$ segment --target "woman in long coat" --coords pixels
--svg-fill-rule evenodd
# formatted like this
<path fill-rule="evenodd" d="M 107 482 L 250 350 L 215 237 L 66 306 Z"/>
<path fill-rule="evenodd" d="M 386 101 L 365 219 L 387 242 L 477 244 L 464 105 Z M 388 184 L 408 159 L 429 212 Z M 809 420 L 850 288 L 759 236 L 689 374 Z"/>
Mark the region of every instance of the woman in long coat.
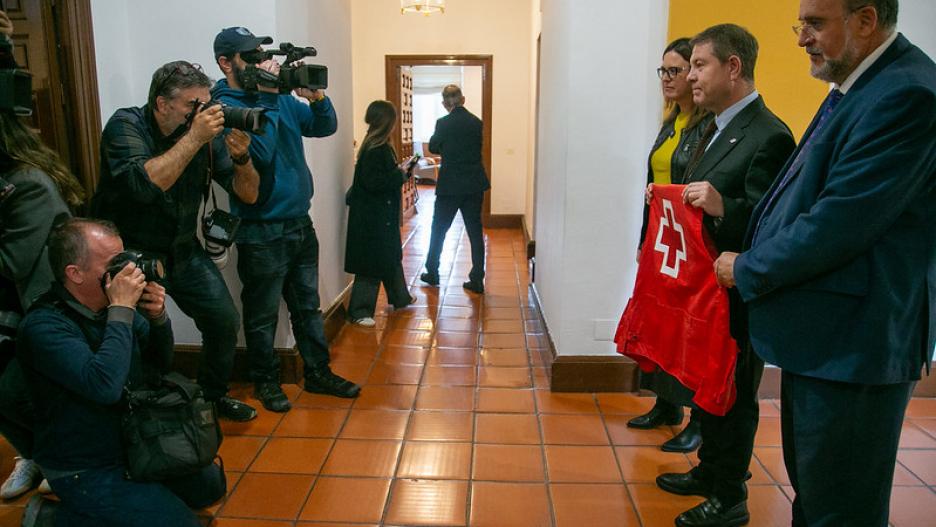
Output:
<path fill-rule="evenodd" d="M 345 271 L 355 274 L 349 305 L 349 317 L 353 323 L 367 327 L 376 325 L 373 317 L 380 285 L 382 282 L 390 304 L 397 308 L 406 307 L 414 301 L 408 290 L 403 271 L 400 226 L 401 188 L 413 167 L 412 158 L 398 166 L 395 151 L 389 143 L 389 137 L 396 123 L 396 110 L 390 102 L 379 100 L 371 103 L 366 111 L 365 120 L 369 127 L 360 147 L 352 186 L 347 198 L 350 207 L 347 233 Z"/>

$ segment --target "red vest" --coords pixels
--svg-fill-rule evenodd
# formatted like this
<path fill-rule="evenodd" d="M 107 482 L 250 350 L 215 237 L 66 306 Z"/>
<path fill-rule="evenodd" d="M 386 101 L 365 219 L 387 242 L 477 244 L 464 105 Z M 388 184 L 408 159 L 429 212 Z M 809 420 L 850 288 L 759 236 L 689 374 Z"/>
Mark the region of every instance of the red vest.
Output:
<path fill-rule="evenodd" d="M 734 374 L 738 348 L 729 331 L 729 303 L 727 292 L 717 284 L 713 270 L 714 259 L 717 254 L 705 231 L 702 210 L 683 203 L 682 195 L 685 185 L 654 185 L 647 231 L 639 258 L 639 266 L 634 291 L 621 318 L 615 337 L 618 352 L 635 360 L 643 371 L 652 372 L 658 367 L 677 378 L 681 383 L 695 392 L 693 400 L 700 408 L 714 415 L 724 415 L 733 405 L 735 398 Z"/>

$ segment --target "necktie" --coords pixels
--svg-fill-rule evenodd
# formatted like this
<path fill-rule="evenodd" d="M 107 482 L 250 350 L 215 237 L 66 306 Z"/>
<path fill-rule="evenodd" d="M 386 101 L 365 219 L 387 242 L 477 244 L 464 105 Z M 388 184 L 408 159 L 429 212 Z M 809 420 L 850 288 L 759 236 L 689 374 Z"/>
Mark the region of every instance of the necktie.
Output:
<path fill-rule="evenodd" d="M 703 133 L 698 144 L 691 157 L 684 174 L 683 181 L 688 181 L 701 160 L 709 144 L 717 131 L 717 127 L 715 122 L 713 119 L 706 128 Z"/>
<path fill-rule="evenodd" d="M 799 169 L 804 161 L 805 156 L 808 152 L 814 139 L 819 137 L 821 131 L 837 105 L 844 95 L 839 89 L 833 89 L 826 98 L 820 108 L 818 115 L 818 121 L 811 131 L 808 136 L 804 137 L 802 141 L 802 146 L 793 161 L 768 199 L 762 211 L 762 215 L 769 210 L 779 193 L 786 185 L 793 176 L 798 173 Z M 754 235 L 755 240 L 762 221 L 758 221 Z"/>

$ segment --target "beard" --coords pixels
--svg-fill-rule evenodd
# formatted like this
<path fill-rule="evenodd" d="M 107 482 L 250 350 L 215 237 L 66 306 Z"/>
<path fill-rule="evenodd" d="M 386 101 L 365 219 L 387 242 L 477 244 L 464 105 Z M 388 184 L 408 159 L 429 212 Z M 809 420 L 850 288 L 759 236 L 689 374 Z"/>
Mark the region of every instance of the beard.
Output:
<path fill-rule="evenodd" d="M 247 76 L 244 67 L 241 67 L 235 64 L 233 68 L 234 77 L 241 89 L 245 89 L 245 85 L 247 80 Z"/>
<path fill-rule="evenodd" d="M 842 83 L 854 69 L 857 65 L 856 60 L 859 51 L 854 48 L 851 37 L 846 32 L 845 42 L 843 47 L 843 51 L 840 57 L 835 59 L 824 57 L 824 63 L 820 65 L 812 65 L 810 73 L 813 77 L 826 82 Z M 807 49 L 808 53 L 814 50 Z"/>

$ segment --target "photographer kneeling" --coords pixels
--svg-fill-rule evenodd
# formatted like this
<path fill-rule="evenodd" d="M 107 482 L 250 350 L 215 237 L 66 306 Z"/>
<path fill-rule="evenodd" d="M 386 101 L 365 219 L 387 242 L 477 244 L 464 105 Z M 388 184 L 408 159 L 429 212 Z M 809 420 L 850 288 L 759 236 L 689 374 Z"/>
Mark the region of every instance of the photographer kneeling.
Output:
<path fill-rule="evenodd" d="M 184 313 L 193 319 L 203 338 L 198 380 L 208 400 L 215 402 L 221 416 L 234 421 L 247 421 L 256 417 L 256 410 L 242 402 L 226 396 L 232 369 L 240 317 L 221 274 L 196 237 L 199 210 L 213 179 L 240 201 L 251 204 L 257 200 L 259 177 L 247 154 L 250 136 L 238 129 L 219 136 L 225 127 L 223 110 L 220 105 L 208 105 L 212 83 L 199 66 L 176 60 L 161 67 L 153 74 L 147 106 L 119 109 L 109 120 L 103 132 L 101 149 L 102 163 L 100 183 L 92 202 L 92 215 L 114 222 L 120 228 L 127 246 L 164 261 L 167 273 L 165 284 L 168 293 Z"/>
<path fill-rule="evenodd" d="M 200 526 L 190 507 L 204 507 L 221 498 L 226 490 L 223 470 L 214 463 L 191 475 L 160 483 L 142 483 L 126 479 L 125 448 L 121 439 L 122 397 L 125 390 L 139 389 L 144 381 L 168 370 L 174 348 L 171 327 L 164 308 L 165 290 L 156 282 L 148 281 L 142 270 L 129 262 L 118 272 L 107 267 L 124 250 L 123 243 L 114 225 L 106 221 L 71 218 L 53 231 L 48 242 L 49 258 L 55 279 L 51 290 L 35 302 L 21 325 L 17 353 L 28 379 L 36 409 L 35 456 L 62 504 L 55 511 L 57 525 L 120 526 Z M 30 502 L 24 517 L 24 525 L 47 524 L 52 502 L 36 497 Z"/>

